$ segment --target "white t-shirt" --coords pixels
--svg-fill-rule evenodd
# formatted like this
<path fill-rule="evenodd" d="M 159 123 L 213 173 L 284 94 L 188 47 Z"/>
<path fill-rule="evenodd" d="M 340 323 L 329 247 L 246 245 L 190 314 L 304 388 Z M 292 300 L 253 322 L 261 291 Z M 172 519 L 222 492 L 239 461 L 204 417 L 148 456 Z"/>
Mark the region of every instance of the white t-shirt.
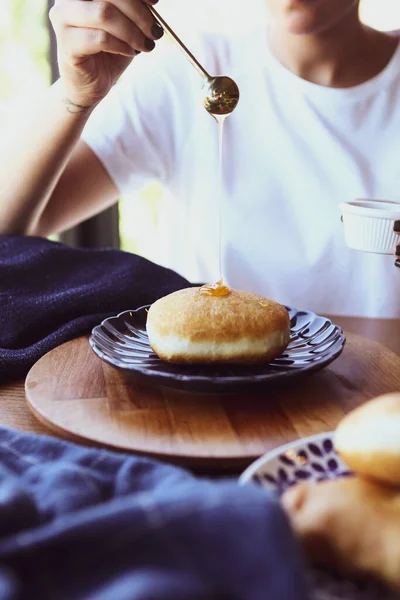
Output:
<path fill-rule="evenodd" d="M 222 220 L 222 261 L 224 278 L 230 286 L 256 292 L 291 306 L 328 314 L 400 318 L 400 271 L 394 267 L 394 257 L 360 252 L 346 248 L 338 203 L 356 198 L 400 199 L 400 46 L 384 70 L 376 77 L 360 85 L 345 89 L 326 88 L 303 80 L 284 68 L 268 50 L 266 31 L 261 31 L 247 36 L 227 38 L 211 36 L 191 40 L 191 48 L 210 73 L 230 75 L 237 82 L 241 93 L 240 105 L 225 121 Z M 122 194 L 133 194 L 155 178 L 161 181 L 166 192 L 162 203 L 158 234 L 162 250 L 153 260 L 175 270 L 195 282 L 214 282 L 218 277 L 218 153 L 217 124 L 202 106 L 201 78 L 176 47 L 162 39 L 154 53 L 137 58 L 89 119 L 82 136 L 102 162 Z"/>

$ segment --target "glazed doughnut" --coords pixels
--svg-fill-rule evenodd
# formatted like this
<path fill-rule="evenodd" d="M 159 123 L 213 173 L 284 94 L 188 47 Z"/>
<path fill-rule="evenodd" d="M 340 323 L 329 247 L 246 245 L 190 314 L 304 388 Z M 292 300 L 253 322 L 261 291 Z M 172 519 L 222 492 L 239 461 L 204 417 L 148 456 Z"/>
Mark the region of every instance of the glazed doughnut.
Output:
<path fill-rule="evenodd" d="M 381 481 L 386 484 L 400 486 L 400 393 L 393 393 L 378 397 L 355 409 L 343 418 L 336 430 L 334 438 L 334 443 L 337 451 L 346 463 L 355 473 Z"/>
<path fill-rule="evenodd" d="M 150 307 L 147 320 L 147 332 L 152 349 L 163 360 L 175 363 L 235 363 L 239 364 L 266 363 L 280 355 L 289 343 L 290 335 L 290 322 L 287 310 L 281 304 L 249 292 L 234 290 L 223 296 L 214 296 L 201 293 L 201 288 L 194 287 L 177 291 L 158 300 Z"/>
<path fill-rule="evenodd" d="M 317 566 L 326 568 L 344 576 L 371 577 L 379 580 L 400 591 L 400 490 L 355 476 L 334 480 L 317 483 L 302 483 L 292 487 L 281 498 L 282 504 L 288 515 L 293 528 L 311 561 Z"/>

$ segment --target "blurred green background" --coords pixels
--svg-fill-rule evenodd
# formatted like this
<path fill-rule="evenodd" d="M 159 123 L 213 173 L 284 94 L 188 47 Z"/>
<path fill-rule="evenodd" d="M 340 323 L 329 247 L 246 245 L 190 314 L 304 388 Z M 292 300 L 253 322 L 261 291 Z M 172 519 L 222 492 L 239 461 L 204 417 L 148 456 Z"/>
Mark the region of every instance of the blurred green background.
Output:
<path fill-rule="evenodd" d="M 0 136 L 12 135 L 7 126 L 17 117 L 18 110 L 22 110 L 27 100 L 27 89 L 32 97 L 45 91 L 51 82 L 51 72 L 49 60 L 49 34 L 47 14 L 47 0 L 35 0 L 31 3 L 24 0 L 2 0 L 0 26 Z M 150 258 L 157 241 L 156 230 L 158 207 L 162 192 L 161 186 L 156 181 L 135 198 L 121 198 L 119 206 L 119 225 L 121 249 L 140 254 Z"/>

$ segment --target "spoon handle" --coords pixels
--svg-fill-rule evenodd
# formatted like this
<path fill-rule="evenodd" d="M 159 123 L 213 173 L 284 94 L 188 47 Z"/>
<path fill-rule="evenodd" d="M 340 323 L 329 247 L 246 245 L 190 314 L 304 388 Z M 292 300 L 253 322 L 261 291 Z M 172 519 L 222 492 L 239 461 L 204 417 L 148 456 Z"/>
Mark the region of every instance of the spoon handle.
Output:
<path fill-rule="evenodd" d="M 159 23 L 169 34 L 175 42 L 183 51 L 188 59 L 191 63 L 198 71 L 202 77 L 208 81 L 212 78 L 210 76 L 208 73 L 184 44 L 177 35 L 165 21 L 152 6 L 147 5 L 147 7 Z"/>

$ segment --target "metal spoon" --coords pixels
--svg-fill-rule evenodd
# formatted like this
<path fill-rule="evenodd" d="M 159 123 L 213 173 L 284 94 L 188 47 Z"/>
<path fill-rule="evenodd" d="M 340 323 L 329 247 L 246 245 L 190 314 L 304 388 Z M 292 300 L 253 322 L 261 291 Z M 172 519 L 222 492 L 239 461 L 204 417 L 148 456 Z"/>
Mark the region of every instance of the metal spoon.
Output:
<path fill-rule="evenodd" d="M 228 115 L 235 109 L 239 101 L 239 89 L 236 83 L 230 78 L 226 76 L 218 76 L 212 77 L 198 61 L 171 28 L 152 6 L 148 6 L 148 8 L 158 22 L 183 51 L 191 63 L 205 80 L 203 104 L 207 111 L 212 115 Z"/>

